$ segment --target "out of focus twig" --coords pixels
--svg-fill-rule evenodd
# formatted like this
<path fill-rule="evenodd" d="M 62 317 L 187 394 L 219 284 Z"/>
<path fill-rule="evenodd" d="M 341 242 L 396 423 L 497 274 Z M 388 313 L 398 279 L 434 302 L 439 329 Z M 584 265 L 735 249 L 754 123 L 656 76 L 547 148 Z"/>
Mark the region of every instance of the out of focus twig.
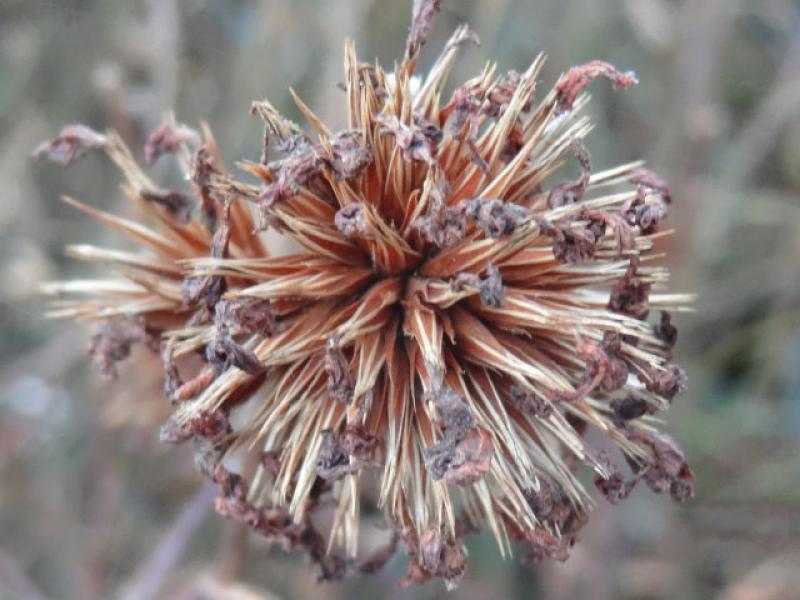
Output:
<path fill-rule="evenodd" d="M 7 552 L 4 548 L 0 547 L 0 596 L 5 591 L 9 592 L 12 597 L 22 600 L 47 600 L 45 596 L 37 589 L 27 576 L 11 553 Z"/>
<path fill-rule="evenodd" d="M 795 33 L 785 57 L 778 70 L 773 87 L 763 97 L 750 119 L 733 142 L 728 163 L 726 177 L 738 181 L 747 181 L 751 179 L 754 172 L 771 148 L 776 138 L 783 132 L 787 120 L 795 116 L 800 102 L 800 29 L 795 25 Z"/>
<path fill-rule="evenodd" d="M 132 582 L 122 596 L 123 600 L 144 600 L 155 598 L 169 574 L 179 562 L 191 538 L 204 521 L 209 513 L 216 493 L 215 487 L 210 485 L 200 488 L 183 508 L 172 526 L 168 529 L 155 549 L 138 569 Z"/>

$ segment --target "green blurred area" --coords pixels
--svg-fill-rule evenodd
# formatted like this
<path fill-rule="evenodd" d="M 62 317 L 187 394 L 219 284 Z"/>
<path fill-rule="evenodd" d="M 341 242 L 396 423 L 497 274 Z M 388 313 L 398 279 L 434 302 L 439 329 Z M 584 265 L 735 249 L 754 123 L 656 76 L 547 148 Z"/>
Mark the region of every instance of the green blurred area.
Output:
<path fill-rule="evenodd" d="M 250 101 L 266 97 L 290 117 L 301 120 L 288 95 L 290 85 L 334 128 L 344 125 L 342 82 L 343 39 L 354 38 L 360 58 L 390 64 L 403 50 L 411 1 L 379 0 L 0 0 L 0 455 L 0 598 L 64 598 L 146 597 L 141 578 L 153 575 L 153 557 L 183 525 L 200 524 L 187 546 L 172 560 L 156 598 L 353 598 L 434 598 L 444 594 L 440 582 L 401 591 L 405 561 L 397 556 L 379 576 L 317 586 L 303 560 L 250 538 L 245 559 L 237 557 L 239 532 L 208 513 L 209 495 L 192 469 L 191 449 L 164 448 L 156 442 L 160 409 L 147 399 L 159 395 L 161 383 L 124 375 L 117 383 L 102 382 L 84 358 L 87 332 L 77 325 L 44 320 L 45 303 L 36 295 L 39 281 L 89 275 L 89 269 L 62 256 L 65 243 L 113 240 L 59 200 L 61 193 L 125 214 L 116 173 L 102 156 L 92 155 L 67 170 L 30 160 L 30 151 L 68 122 L 115 128 L 136 149 L 171 108 L 183 123 L 209 122 L 226 157 L 259 157 L 262 127 L 249 113 Z M 471 538 L 468 576 L 451 598 L 724 598 L 728 600 L 798 598 L 800 587 L 800 280 L 800 2 L 793 0 L 447 0 L 422 61 L 428 66 L 455 26 L 466 21 L 481 35 L 482 47 L 464 52 L 451 81 L 461 81 L 476 74 L 490 58 L 503 69 L 525 69 L 540 50 L 549 54 L 540 89 L 550 87 L 565 68 L 597 58 L 637 72 L 641 85 L 622 93 L 600 83 L 592 88 L 595 129 L 587 142 L 597 169 L 640 158 L 670 181 L 674 200 L 668 224 L 677 230 L 667 259 L 673 270 L 672 289 L 698 293 L 694 313 L 679 315 L 678 362 L 688 369 L 690 389 L 665 416 L 665 428 L 683 445 L 698 475 L 697 498 L 682 507 L 642 489 L 620 507 L 599 504 L 569 562 L 528 567 L 500 558 L 489 535 Z M 214 576 L 238 565 L 241 587 L 219 585 Z M 157 164 L 153 177 L 164 182 L 175 175 Z"/>

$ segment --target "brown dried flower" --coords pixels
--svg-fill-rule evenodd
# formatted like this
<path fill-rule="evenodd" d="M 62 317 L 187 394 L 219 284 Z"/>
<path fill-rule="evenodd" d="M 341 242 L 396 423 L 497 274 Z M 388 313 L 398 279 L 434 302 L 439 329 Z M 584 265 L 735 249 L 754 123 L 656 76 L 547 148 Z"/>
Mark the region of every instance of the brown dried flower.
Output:
<path fill-rule="evenodd" d="M 624 499 L 639 481 L 680 501 L 692 495 L 693 475 L 675 442 L 655 431 L 647 416 L 667 407 L 685 386 L 685 375 L 671 360 L 677 332 L 666 309 L 681 308 L 689 296 L 659 293 L 668 272 L 655 264 L 655 232 L 671 199 L 665 183 L 648 171 L 619 168 L 595 172 L 582 140 L 591 127 L 579 117 L 579 96 L 597 76 L 625 88 L 637 79 L 600 61 L 571 69 L 541 98 L 534 91 L 544 60 L 538 57 L 526 72 L 497 76 L 492 66 L 440 103 L 447 74 L 464 42 L 477 40 L 465 27 L 459 28 L 416 92 L 411 90 L 418 55 L 443 4 L 438 0 L 416 0 L 404 59 L 393 74 L 359 63 L 351 43 L 345 49 L 347 130 L 335 134 L 298 98 L 294 98 L 317 138 L 281 116 L 268 102 L 255 102 L 252 112 L 265 122 L 265 146 L 260 160 L 242 166 L 260 185 L 245 184 L 224 169 L 211 134 L 168 123 L 151 136 L 144 151 L 148 162 L 172 153 L 189 181 L 187 191 L 165 192 L 153 183 L 118 136 L 71 125 L 35 153 L 68 165 L 92 147 L 102 147 L 127 178 L 126 192 L 154 225 L 150 227 L 69 202 L 144 247 L 142 254 L 82 246 L 70 249 L 76 257 L 107 263 L 126 278 L 50 285 L 51 291 L 81 295 L 58 300 L 54 315 L 100 321 L 91 354 L 109 375 L 134 343 L 161 339 L 167 394 L 176 411 L 161 433 L 165 442 L 196 441 L 198 467 L 222 488 L 216 510 L 289 547 L 305 549 L 326 579 L 373 572 L 385 563 L 400 541 L 412 559 L 405 583 L 440 577 L 454 587 L 465 573 L 464 535 L 486 522 L 502 547 L 516 540 L 531 560 L 565 559 L 588 516 L 591 496 L 573 472 L 580 463 L 595 472 L 597 488 L 613 503 Z M 359 491 L 365 469 L 377 472 L 378 502 L 395 533 L 374 556 L 357 558 Z M 583 436 L 591 425 L 608 434 L 632 469 L 627 477 L 608 455 L 593 451 Z M 303 249 L 289 256 L 270 256 L 257 230 L 275 227 Z M 248 448 L 257 453 L 258 471 L 252 479 L 223 467 L 225 457 Z M 581 163 L 577 180 L 554 185 L 547 177 L 570 152 Z M 332 500 L 336 507 L 328 545 L 311 516 Z M 662 310 L 660 322 L 647 321 L 652 308 Z"/>

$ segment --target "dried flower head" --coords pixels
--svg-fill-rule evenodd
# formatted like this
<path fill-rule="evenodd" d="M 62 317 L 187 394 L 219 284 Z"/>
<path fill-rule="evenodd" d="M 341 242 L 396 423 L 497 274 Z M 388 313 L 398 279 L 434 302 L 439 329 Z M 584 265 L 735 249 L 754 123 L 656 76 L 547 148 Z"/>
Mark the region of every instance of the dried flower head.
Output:
<path fill-rule="evenodd" d="M 593 503 L 576 467 L 581 463 L 594 472 L 597 489 L 613 503 L 625 498 L 640 481 L 681 501 L 692 495 L 693 474 L 674 442 L 655 430 L 649 415 L 666 408 L 685 386 L 684 373 L 671 360 L 676 331 L 665 309 L 681 309 L 690 297 L 658 293 L 669 276 L 654 252 L 670 195 L 663 181 L 636 163 L 596 172 L 582 140 L 592 127 L 580 111 L 587 99 L 581 92 L 598 76 L 626 88 L 637 79 L 599 61 L 568 70 L 550 92 L 536 96 L 541 56 L 523 73 L 498 74 L 494 64 L 444 98 L 444 82 L 462 45 L 478 40 L 465 26 L 458 29 L 418 88 L 412 84 L 419 55 L 442 1 L 416 0 L 405 56 L 394 74 L 358 62 L 352 43 L 345 46 L 345 101 L 349 128 L 334 133 L 294 94 L 314 134 L 283 118 L 267 101 L 252 106 L 266 126 L 262 159 L 241 165 L 256 183 L 241 182 L 224 168 L 212 136 L 168 120 L 148 141 L 143 154 L 148 164 L 172 153 L 188 178 L 187 191 L 162 190 L 150 180 L 119 137 L 72 125 L 36 152 L 67 165 L 92 147 L 102 147 L 126 176 L 125 192 L 153 224 L 146 226 L 67 201 L 145 248 L 143 254 L 76 245 L 69 250 L 75 257 L 110 264 L 123 278 L 50 285 L 51 291 L 83 297 L 59 301 L 55 314 L 101 322 L 91 353 L 110 376 L 135 342 L 161 340 L 166 394 L 176 410 L 161 432 L 164 442 L 196 441 L 198 467 L 222 488 L 216 510 L 291 548 L 304 548 L 327 579 L 376 571 L 401 541 L 411 559 L 406 583 L 438 577 L 455 586 L 466 569 L 462 537 L 486 523 L 505 553 L 517 541 L 531 560 L 565 559 Z M 356 553 L 361 487 L 377 482 L 376 498 L 394 532 L 386 547 L 366 559 Z M 257 231 L 272 227 L 296 242 L 303 250 L 287 256 L 271 256 Z M 617 457 L 591 449 L 584 436 L 590 427 L 605 435 L 619 450 Z M 550 183 L 558 167 L 574 155 L 580 170 L 573 181 Z M 236 468 L 231 456 L 257 453 L 255 473 Z M 311 517 L 332 504 L 327 541 Z M 662 310 L 659 321 L 647 321 L 654 309 Z"/>

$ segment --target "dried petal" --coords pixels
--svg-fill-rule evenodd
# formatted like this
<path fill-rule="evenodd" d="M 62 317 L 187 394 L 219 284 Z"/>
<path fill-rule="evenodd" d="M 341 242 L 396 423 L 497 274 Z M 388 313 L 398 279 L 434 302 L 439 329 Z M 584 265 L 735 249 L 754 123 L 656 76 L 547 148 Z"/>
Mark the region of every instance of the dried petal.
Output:
<path fill-rule="evenodd" d="M 418 230 L 425 240 L 440 248 L 448 248 L 463 239 L 466 226 L 465 215 L 461 209 L 441 206 L 436 210 L 432 211 L 429 215 L 417 218 L 413 223 L 413 227 Z"/>
<path fill-rule="evenodd" d="M 420 118 L 416 118 L 414 123 L 410 126 L 403 123 L 395 116 L 389 116 L 381 114 L 376 116 L 376 121 L 382 125 L 382 133 L 392 135 L 397 145 L 401 150 L 405 160 L 423 162 L 432 167 L 436 162 L 435 157 L 437 153 L 438 144 L 442 135 L 440 130 L 432 124 L 426 122 Z"/>
<path fill-rule="evenodd" d="M 535 393 L 518 385 L 513 385 L 510 389 L 510 399 L 516 408 L 525 414 L 545 418 L 551 414 L 553 409 L 552 403 L 548 402 L 546 399 Z"/>
<path fill-rule="evenodd" d="M 355 202 L 345 206 L 337 211 L 335 218 L 335 224 L 338 230 L 344 235 L 349 238 L 358 235 L 364 236 L 368 231 L 368 225 L 364 213 L 363 206 L 359 203 Z"/>
<path fill-rule="evenodd" d="M 672 198 L 669 187 L 665 180 L 649 169 L 641 168 L 633 172 L 629 178 L 630 182 L 638 186 L 642 186 L 658 193 L 667 204 L 671 203 Z"/>
<path fill-rule="evenodd" d="M 178 222 L 184 225 L 188 224 L 191 219 L 191 214 L 194 207 L 195 201 L 185 194 L 174 190 L 162 191 L 142 190 L 139 195 L 145 200 L 149 201 L 164 207 Z"/>
<path fill-rule="evenodd" d="M 571 148 L 579 162 L 581 167 L 581 171 L 579 177 L 573 182 L 568 182 L 557 185 L 550 192 L 547 199 L 548 206 L 553 209 L 578 202 L 582 199 L 590 180 L 592 168 L 590 157 L 588 152 L 585 146 L 581 140 L 576 139 L 572 141 Z"/>
<path fill-rule="evenodd" d="M 194 154 L 192 164 L 192 171 L 190 175 L 190 180 L 199 188 L 201 199 L 201 210 L 206 227 L 211 231 L 216 230 L 218 214 L 215 202 L 211 190 L 212 178 L 220 173 L 214 164 L 213 158 L 209 150 L 206 146 L 201 146 Z"/>
<path fill-rule="evenodd" d="M 601 221 L 591 221 L 587 224 L 574 221 L 568 221 L 562 224 L 554 225 L 541 218 L 537 218 L 541 231 L 553 241 L 552 249 L 554 257 L 559 261 L 571 264 L 577 264 L 587 261 L 593 257 L 598 243 L 605 233 L 605 223 Z"/>
<path fill-rule="evenodd" d="M 341 443 L 346 452 L 360 462 L 371 462 L 378 443 L 377 438 L 366 430 L 363 426 L 356 424 L 350 424 L 346 426 Z"/>
<path fill-rule="evenodd" d="M 651 369 L 649 374 L 650 378 L 646 383 L 647 389 L 671 401 L 676 395 L 686 392 L 688 379 L 684 371 L 678 365 L 670 364 L 663 370 L 659 370 Z"/>
<path fill-rule="evenodd" d="M 656 328 L 656 336 L 663 341 L 670 349 L 674 347 L 677 341 L 678 332 L 676 327 L 672 324 L 670 312 L 665 311 L 661 311 L 660 321 L 658 326 Z"/>
<path fill-rule="evenodd" d="M 474 426 L 474 421 L 467 405 L 463 398 L 451 388 L 445 386 L 437 390 L 434 394 L 434 402 L 438 411 L 442 426 L 448 437 L 458 442 L 465 437 Z"/>
<path fill-rule="evenodd" d="M 324 430 L 320 432 L 321 439 L 321 443 L 317 461 L 317 473 L 322 479 L 329 480 L 334 480 L 339 479 L 349 474 L 357 472 L 360 467 L 356 462 L 351 463 L 350 455 L 342 444 L 337 434 L 330 430 Z"/>
<path fill-rule="evenodd" d="M 145 161 L 149 164 L 153 164 L 164 154 L 171 154 L 177 152 L 182 144 L 189 144 L 194 146 L 198 146 L 202 143 L 199 133 L 195 130 L 183 124 L 176 124 L 164 123 L 149 136 L 144 147 L 144 151 Z"/>
<path fill-rule="evenodd" d="M 520 75 L 516 70 L 511 70 L 503 75 L 488 91 L 484 102 L 481 108 L 483 113 L 493 117 L 500 116 L 508 106 L 517 90 L 522 80 Z M 521 112 L 527 112 L 531 110 L 533 103 L 533 94 L 523 106 Z"/>
<path fill-rule="evenodd" d="M 217 318 L 226 322 L 232 327 L 247 333 L 264 337 L 268 337 L 277 331 L 276 315 L 269 300 L 250 297 L 238 297 L 231 300 L 224 300 L 216 304 Z"/>
<path fill-rule="evenodd" d="M 466 214 L 475 220 L 477 226 L 481 228 L 488 237 L 496 238 L 510 234 L 528 218 L 529 214 L 524 207 L 498 199 L 484 199 L 479 198 L 465 201 L 463 205 Z"/>
<path fill-rule="evenodd" d="M 32 154 L 37 158 L 44 158 L 59 163 L 63 166 L 67 166 L 86 155 L 88 149 L 103 147 L 108 141 L 106 136 L 83 125 L 75 124 L 63 128 L 57 137 L 38 146 Z"/>
<path fill-rule="evenodd" d="M 505 302 L 505 292 L 500 272 L 498 268 L 491 264 L 486 265 L 486 273 L 483 277 L 473 273 L 459 273 L 453 282 L 454 287 L 458 290 L 468 287 L 477 287 L 479 290 L 481 301 L 484 306 L 491 308 L 495 308 L 503 306 Z"/>
<path fill-rule="evenodd" d="M 654 491 L 658 493 L 669 491 L 673 499 L 677 502 L 684 502 L 694 495 L 694 474 L 689 466 L 683 453 L 674 441 L 667 435 L 651 431 L 637 430 L 627 432 L 631 440 L 643 443 L 652 455 L 649 463 L 643 466 L 636 466 L 648 486 Z"/>
<path fill-rule="evenodd" d="M 238 368 L 253 376 L 263 373 L 264 367 L 256 355 L 250 350 L 236 343 L 231 336 L 228 326 L 222 323 L 217 323 L 215 338 L 206 348 L 206 358 L 219 372 L 223 372 L 232 367 Z"/>
<path fill-rule="evenodd" d="M 646 414 L 653 412 L 650 404 L 642 398 L 630 395 L 623 398 L 619 398 L 613 399 L 610 403 L 610 407 L 614 413 L 616 418 L 623 421 L 627 421 L 636 419 Z"/>
<path fill-rule="evenodd" d="M 557 105 L 556 112 L 560 114 L 572 110 L 575 100 L 589 85 L 596 77 L 602 77 L 608 80 L 616 87 L 626 88 L 638 83 L 636 75 L 631 71 L 622 73 L 608 63 L 601 61 L 593 61 L 584 65 L 573 67 L 562 76 L 556 85 L 556 99 Z"/>
<path fill-rule="evenodd" d="M 343 180 L 358 176 L 367 167 L 374 161 L 374 155 L 372 149 L 362 142 L 362 133 L 357 130 L 348 130 L 337 133 L 331 141 L 331 154 L 330 158 L 325 159 L 325 163 L 332 172 L 337 180 Z"/>
<path fill-rule="evenodd" d="M 355 386 L 354 380 L 350 372 L 348 361 L 340 347 L 338 338 L 330 338 L 327 344 L 325 358 L 325 369 L 328 376 L 328 385 L 330 398 L 336 401 L 347 405 L 352 399 Z"/>
<path fill-rule="evenodd" d="M 196 436 L 212 440 L 216 439 L 232 431 L 226 414 L 220 410 L 198 412 L 186 419 L 182 419 L 174 415 L 161 427 L 159 437 L 161 443 L 180 444 Z"/>
<path fill-rule="evenodd" d="M 409 35 L 406 44 L 406 57 L 411 58 L 415 57 L 428 38 L 430 34 L 433 18 L 441 11 L 443 0 L 414 0 L 412 10 L 412 23 Z"/>
<path fill-rule="evenodd" d="M 638 259 L 632 258 L 629 266 L 623 278 L 617 281 L 612 289 L 608 305 L 609 309 L 623 314 L 627 314 L 640 319 L 646 319 L 649 313 L 649 296 L 651 284 L 643 282 L 636 276 L 639 265 Z"/>
<path fill-rule="evenodd" d="M 474 427 L 462 440 L 455 445 L 451 454 L 448 458 L 445 471 L 442 475 L 446 482 L 462 486 L 468 486 L 479 480 L 489 471 L 494 451 L 490 435 L 484 430 Z M 440 479 L 439 472 L 431 472 L 434 480 Z"/>
<path fill-rule="evenodd" d="M 97 331 L 92 337 L 88 352 L 91 358 L 100 369 L 103 375 L 108 378 L 116 378 L 118 374 L 116 364 L 128 358 L 134 344 L 150 341 L 143 321 L 139 319 L 123 317 L 116 317 L 103 320 L 98 327 Z"/>

